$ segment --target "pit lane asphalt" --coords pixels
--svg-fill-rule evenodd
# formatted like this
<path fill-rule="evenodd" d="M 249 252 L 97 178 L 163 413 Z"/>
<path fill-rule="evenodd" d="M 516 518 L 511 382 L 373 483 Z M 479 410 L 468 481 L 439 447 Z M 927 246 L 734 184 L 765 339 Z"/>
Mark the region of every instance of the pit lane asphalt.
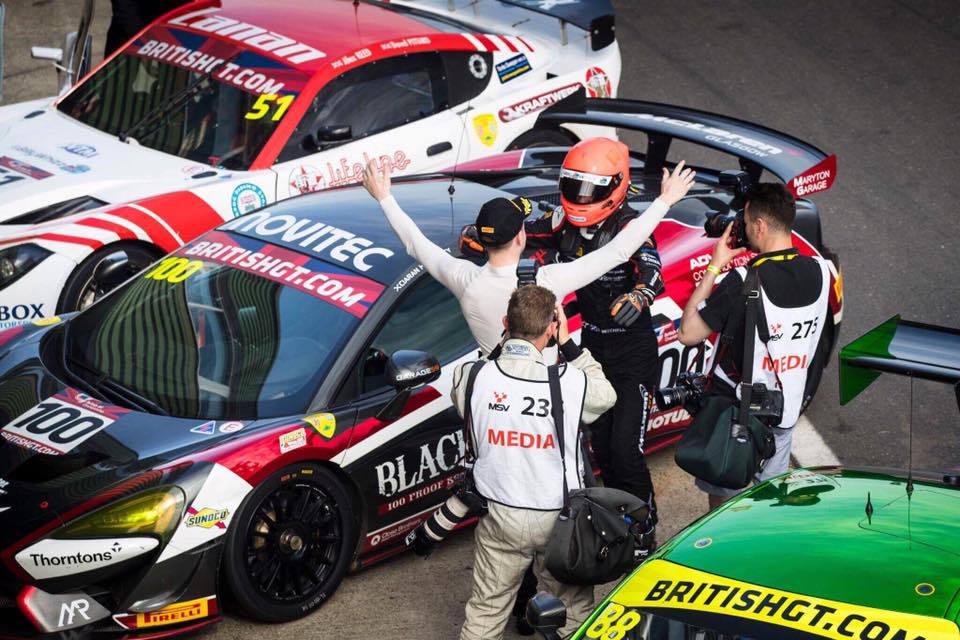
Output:
<path fill-rule="evenodd" d="M 753 121 L 790 133 L 839 156 L 838 181 L 831 191 L 815 196 L 823 212 L 824 238 L 842 259 L 846 304 L 841 345 L 896 313 L 922 322 L 960 326 L 960 280 L 957 275 L 960 241 L 960 213 L 952 190 L 960 172 L 960 7 L 955 2 L 867 0 L 826 3 L 749 1 L 663 3 L 614 0 L 618 11 L 617 33 L 625 62 L 620 95 L 704 109 Z M 456 637 L 470 585 L 472 534 L 457 535 L 426 561 L 408 555 L 347 578 L 333 599 L 308 619 L 286 625 L 262 625 L 231 618 L 207 634 L 217 638 L 399 638 L 431 640 Z M 827 444 L 844 464 L 906 466 L 909 382 L 883 377 L 848 407 L 838 407 L 835 361 L 807 415 Z M 50 95 L 57 86 L 48 63 L 29 59 L 29 45 L 60 46 L 64 32 L 75 28 L 77 4 L 74 0 L 13 0 L 6 3 L 4 104 Z M 960 470 L 960 422 L 951 390 L 942 385 L 919 381 L 914 388 L 914 467 Z M 662 513 L 661 534 L 666 537 L 696 517 L 706 504 L 666 453 L 653 456 L 652 464 Z M 98 0 L 94 30 L 95 48 L 101 49 L 109 17 L 109 1 Z M 674 150 L 697 162 L 713 158 L 677 143 Z M 626 141 L 642 145 L 642 136 L 627 134 Z"/>

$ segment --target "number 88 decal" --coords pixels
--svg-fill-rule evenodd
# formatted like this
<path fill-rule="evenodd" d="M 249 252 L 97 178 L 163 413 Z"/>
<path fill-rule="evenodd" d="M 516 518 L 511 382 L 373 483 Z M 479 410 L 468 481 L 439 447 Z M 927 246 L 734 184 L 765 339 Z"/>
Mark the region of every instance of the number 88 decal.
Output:
<path fill-rule="evenodd" d="M 627 610 L 624 606 L 611 601 L 604 610 L 587 629 L 585 634 L 587 638 L 602 640 L 623 640 L 628 632 L 638 625 L 642 618 L 641 614 L 633 610 Z"/>

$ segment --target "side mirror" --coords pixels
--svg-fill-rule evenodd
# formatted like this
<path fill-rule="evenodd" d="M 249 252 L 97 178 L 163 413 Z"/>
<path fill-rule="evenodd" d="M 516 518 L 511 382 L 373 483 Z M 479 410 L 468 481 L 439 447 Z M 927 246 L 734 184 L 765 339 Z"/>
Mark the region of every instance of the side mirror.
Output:
<path fill-rule="evenodd" d="M 565 606 L 561 600 L 552 594 L 541 592 L 528 601 L 525 614 L 528 623 L 547 640 L 560 640 L 559 631 L 566 623 L 566 613 Z"/>
<path fill-rule="evenodd" d="M 402 415 L 403 409 L 413 388 L 429 383 L 439 378 L 441 370 L 439 361 L 432 355 L 421 351 L 401 350 L 393 353 L 387 361 L 384 373 L 384 379 L 397 390 L 397 395 L 379 411 L 376 417 L 380 420 L 387 421 L 395 420 Z"/>
<path fill-rule="evenodd" d="M 316 134 L 316 139 L 321 144 L 333 142 L 338 142 L 352 139 L 352 129 L 350 125 L 325 125 L 318 127 Z"/>

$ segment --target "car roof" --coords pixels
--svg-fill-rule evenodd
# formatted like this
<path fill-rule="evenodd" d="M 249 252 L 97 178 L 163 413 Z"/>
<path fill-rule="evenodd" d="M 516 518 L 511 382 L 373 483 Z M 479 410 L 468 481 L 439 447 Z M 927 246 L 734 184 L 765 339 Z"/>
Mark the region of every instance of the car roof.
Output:
<path fill-rule="evenodd" d="M 331 67 L 337 68 L 337 61 L 346 66 L 342 58 L 382 43 L 384 47 L 393 50 L 402 48 L 396 41 L 408 38 L 441 35 L 438 29 L 405 13 L 367 3 L 354 4 L 345 0 L 222 0 L 222 2 L 201 2 L 188 4 L 180 11 L 167 15 L 165 25 L 209 34 L 221 31 L 220 36 L 244 38 L 244 33 L 260 33 L 265 30 L 317 49 L 324 55 L 301 61 L 294 57 L 287 56 L 286 62 L 306 71 L 313 72 Z M 468 39 L 458 37 L 464 49 L 473 49 Z M 239 23 L 250 25 L 246 32 Z M 377 55 L 384 52 L 374 50 Z M 419 45 L 413 42 L 410 47 Z"/>
<path fill-rule="evenodd" d="M 384 284 L 394 283 L 416 265 L 386 220 L 378 203 L 360 186 L 312 193 L 284 200 L 226 223 L 218 228 L 283 247 L 314 258 L 318 258 Z M 430 241 L 444 248 L 456 246 L 462 226 L 474 223 L 479 207 L 488 200 L 497 197 L 513 197 L 507 193 L 479 183 L 460 179 L 438 178 L 393 184 L 392 195 Z M 334 245 L 318 249 L 322 243 L 312 242 L 306 248 L 289 234 L 284 239 L 284 230 L 289 231 L 290 224 L 283 225 L 285 221 L 305 227 L 314 223 L 322 223 L 368 242 L 369 246 L 383 249 L 391 254 L 385 259 L 370 260 L 370 270 L 358 270 L 351 260 L 339 260 Z M 267 218 L 278 221 L 261 225 Z"/>
<path fill-rule="evenodd" d="M 908 495 L 906 479 L 885 473 L 851 470 L 800 470 L 764 483 L 734 499 L 668 543 L 663 558 L 674 563 L 724 577 L 791 592 L 887 610 L 952 619 L 959 613 L 950 608 L 960 589 L 960 554 L 954 542 L 960 532 L 960 491 L 935 480 L 922 481 L 914 478 L 912 495 Z"/>

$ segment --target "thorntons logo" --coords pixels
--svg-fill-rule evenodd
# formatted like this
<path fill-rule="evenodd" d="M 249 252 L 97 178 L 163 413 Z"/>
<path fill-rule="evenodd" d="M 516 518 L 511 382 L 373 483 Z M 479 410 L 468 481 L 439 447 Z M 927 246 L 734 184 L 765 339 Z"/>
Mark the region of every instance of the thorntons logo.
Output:
<path fill-rule="evenodd" d="M 114 554 L 121 552 L 122 548 L 118 542 L 114 542 L 110 549 L 106 551 L 86 553 L 80 552 L 75 554 L 55 555 L 49 555 L 42 553 L 30 553 L 29 556 L 36 567 L 65 566 L 78 566 L 88 564 L 112 562 Z"/>

